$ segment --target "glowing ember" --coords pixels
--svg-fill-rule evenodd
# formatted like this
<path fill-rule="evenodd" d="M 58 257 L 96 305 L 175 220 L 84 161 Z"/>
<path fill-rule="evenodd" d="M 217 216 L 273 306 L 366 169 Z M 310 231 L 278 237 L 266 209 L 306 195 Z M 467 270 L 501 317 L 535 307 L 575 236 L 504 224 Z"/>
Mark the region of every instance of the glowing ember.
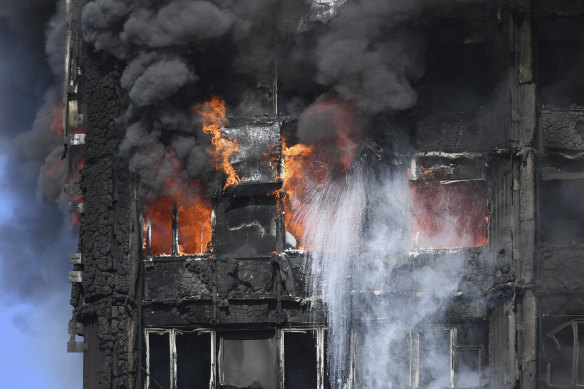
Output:
<path fill-rule="evenodd" d="M 179 231 L 179 254 L 183 255 L 201 253 L 201 247 L 206 248 L 211 239 L 211 204 L 205 199 L 201 197 L 202 190 L 198 181 L 192 180 L 185 182 L 179 182 L 167 180 L 164 187 L 169 194 L 162 195 L 147 204 L 147 213 L 145 221 L 149 215 L 151 222 L 151 251 L 152 255 L 170 254 L 172 250 L 172 214 L 175 203 L 178 211 Z M 202 228 L 204 232 L 202 241 L 201 234 Z"/>
<path fill-rule="evenodd" d="M 414 246 L 426 248 L 445 248 L 478 247 L 488 245 L 488 225 L 487 190 L 484 182 L 472 181 L 442 185 L 424 181 L 420 181 L 411 184 L 412 196 L 412 210 L 411 239 Z"/>
<path fill-rule="evenodd" d="M 231 155 L 240 149 L 237 141 L 222 134 L 221 127 L 227 123 L 225 107 L 225 101 L 221 98 L 217 96 L 213 96 L 210 101 L 196 106 L 193 109 L 200 114 L 203 131 L 212 136 L 213 149 L 208 151 L 214 160 L 215 168 L 223 172 L 226 176 L 225 188 L 239 183 L 240 179 L 230 162 Z"/>

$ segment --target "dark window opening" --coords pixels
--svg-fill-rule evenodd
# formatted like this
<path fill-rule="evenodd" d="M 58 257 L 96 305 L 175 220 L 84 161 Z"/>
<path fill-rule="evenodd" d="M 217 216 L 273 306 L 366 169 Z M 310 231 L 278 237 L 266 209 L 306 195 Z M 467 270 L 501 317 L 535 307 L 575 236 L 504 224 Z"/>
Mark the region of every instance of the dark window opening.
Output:
<path fill-rule="evenodd" d="M 187 333 L 176 335 L 177 361 L 177 377 L 178 389 L 208 389 L 211 376 L 211 335 L 208 333 Z"/>
<path fill-rule="evenodd" d="M 278 362 L 274 332 L 255 332 L 225 333 L 220 335 L 217 361 L 218 365 L 220 388 L 246 388 L 251 386 L 255 389 L 270 389 L 278 386 Z"/>
<path fill-rule="evenodd" d="M 165 388 L 170 388 L 170 359 L 169 334 L 163 334 L 149 333 L 148 339 L 149 341 L 149 368 L 148 370 L 150 383 L 149 387 L 154 388 L 159 387 L 156 383 Z"/>
<path fill-rule="evenodd" d="M 493 90 L 493 85 L 485 43 L 471 43 L 468 44 L 430 45 L 427 67 L 427 72 L 418 87 L 419 104 L 422 109 L 430 111 L 468 112 L 481 112 L 487 104 Z"/>
<path fill-rule="evenodd" d="M 284 355 L 285 385 L 285 389 L 313 389 L 317 387 L 317 375 L 316 340 L 313 333 L 309 332 L 304 333 L 290 332 L 284 332 L 284 342 L 285 346 Z"/>
<path fill-rule="evenodd" d="M 562 245 L 566 245 L 580 243 L 584 243 L 584 202 L 582 202 L 582 193 L 584 193 L 584 180 L 552 180 L 542 182 L 541 188 L 540 207 L 540 240 L 546 243 Z"/>
<path fill-rule="evenodd" d="M 559 18 L 539 22 L 540 38 L 538 42 L 537 52 L 539 81 L 542 103 L 562 107 L 568 107 L 573 104 L 583 106 L 584 102 L 584 19 L 580 18 Z"/>

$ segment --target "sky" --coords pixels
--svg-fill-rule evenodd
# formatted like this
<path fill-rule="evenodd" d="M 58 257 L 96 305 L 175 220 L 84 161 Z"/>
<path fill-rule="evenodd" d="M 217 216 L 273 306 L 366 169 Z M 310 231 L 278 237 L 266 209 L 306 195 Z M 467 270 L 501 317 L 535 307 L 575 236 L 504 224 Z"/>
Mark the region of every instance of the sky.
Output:
<path fill-rule="evenodd" d="M 57 0 L 1 0 L 0 5 L 0 121 L 0 371 L 3 387 L 51 389 L 82 388 L 82 354 L 68 354 L 65 347 L 69 338 L 67 327 L 72 311 L 69 301 L 71 287 L 67 279 L 67 272 L 73 269 L 68 260 L 69 253 L 76 251 L 77 240 L 76 232 L 69 230 L 69 217 L 60 195 L 59 201 L 43 193 L 38 187 L 38 177 L 48 155 L 62 142 L 57 135 L 51 132 L 52 113 L 58 105 L 62 81 L 64 36 L 63 31 L 62 5 L 57 13 Z"/>

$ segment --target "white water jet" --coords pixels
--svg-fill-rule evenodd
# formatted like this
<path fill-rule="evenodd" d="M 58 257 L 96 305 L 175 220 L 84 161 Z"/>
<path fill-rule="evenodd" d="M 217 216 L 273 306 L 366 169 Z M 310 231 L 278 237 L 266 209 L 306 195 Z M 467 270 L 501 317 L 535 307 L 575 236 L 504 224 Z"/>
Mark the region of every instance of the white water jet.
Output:
<path fill-rule="evenodd" d="M 410 330 L 430 323 L 425 323 L 456 290 L 459 271 L 451 268 L 422 269 L 419 280 L 432 292 L 420 297 L 412 293 L 403 298 L 389 296 L 398 287 L 393 284 L 392 271 L 407 258 L 410 242 L 409 236 L 410 192 L 409 182 L 403 169 L 387 166 L 375 169 L 359 162 L 346 175 L 334 178 L 330 177 L 323 183 L 306 183 L 309 193 L 304 203 L 297 206 L 296 217 L 304 226 L 303 244 L 310 250 L 311 259 L 309 293 L 314 296 L 321 296 L 326 308 L 328 325 L 327 345 L 328 373 L 332 389 L 349 389 L 353 380 L 360 389 L 394 388 L 401 389 L 411 386 L 409 370 L 410 355 L 404 355 L 407 347 L 403 347 Z M 351 337 L 356 341 L 355 355 L 351 355 Z M 437 376 L 436 384 L 447 378 Z"/>

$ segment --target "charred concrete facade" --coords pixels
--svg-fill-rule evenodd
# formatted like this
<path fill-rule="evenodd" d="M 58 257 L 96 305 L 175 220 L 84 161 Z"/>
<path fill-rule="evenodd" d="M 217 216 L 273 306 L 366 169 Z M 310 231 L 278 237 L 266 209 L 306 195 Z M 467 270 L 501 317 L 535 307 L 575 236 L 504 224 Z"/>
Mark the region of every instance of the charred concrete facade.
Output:
<path fill-rule="evenodd" d="M 378 153 L 396 169 L 406 170 L 422 201 L 430 201 L 441 190 L 455 190 L 472 203 L 478 218 L 468 218 L 476 230 L 471 243 L 440 248 L 413 233 L 411 252 L 399 259 L 383 292 L 367 299 L 384 299 L 415 307 L 420 296 L 429 293 L 420 275 L 425 267 L 460 267 L 465 270 L 457 291 L 439 311 L 441 326 L 412 328 L 399 353 L 404 356 L 399 388 L 427 388 L 438 373 L 449 378 L 438 386 L 453 388 L 574 388 L 584 385 L 584 365 L 579 330 L 584 328 L 584 209 L 581 198 L 584 177 L 584 3 L 576 0 L 520 0 L 445 4 L 421 15 L 416 26 L 426 36 L 427 54 L 426 74 L 416 86 L 421 99 L 415 108 L 400 114 L 408 147 Z M 70 208 L 81 215 L 79 251 L 71 255 L 72 306 L 69 351 L 84 353 L 84 388 L 327 388 L 326 309 L 317 297 L 306 294 L 310 252 L 299 251 L 286 231 L 284 209 L 277 192 L 281 187 L 281 134 L 297 126 L 296 118 L 277 114 L 278 87 L 250 86 L 246 115 L 231 118 L 224 132 L 239 140 L 240 148 L 230 161 L 245 180 L 223 191 L 219 187 L 213 199 L 212 244 L 195 255 L 181 255 L 176 249 L 167 255 L 152 255 L 142 200 L 138 193 L 139 179 L 117 154 L 125 129 L 118 119 L 128 103 L 127 91 L 119 85 L 123 66 L 118 59 L 83 42 L 78 17 L 83 2 L 70 2 L 70 38 L 65 103 L 67 158 L 82 152 L 85 161 L 80 181 L 66 188 L 75 199 Z M 359 358 L 359 328 L 353 330 L 351 358 Z M 425 340 L 433 338 L 432 368 L 428 367 Z M 345 387 L 359 388 L 359 376 L 349 375 Z M 441 217 L 432 207 L 421 207 L 432 219 Z M 179 221 L 175 223 L 173 241 L 180 239 Z"/>

